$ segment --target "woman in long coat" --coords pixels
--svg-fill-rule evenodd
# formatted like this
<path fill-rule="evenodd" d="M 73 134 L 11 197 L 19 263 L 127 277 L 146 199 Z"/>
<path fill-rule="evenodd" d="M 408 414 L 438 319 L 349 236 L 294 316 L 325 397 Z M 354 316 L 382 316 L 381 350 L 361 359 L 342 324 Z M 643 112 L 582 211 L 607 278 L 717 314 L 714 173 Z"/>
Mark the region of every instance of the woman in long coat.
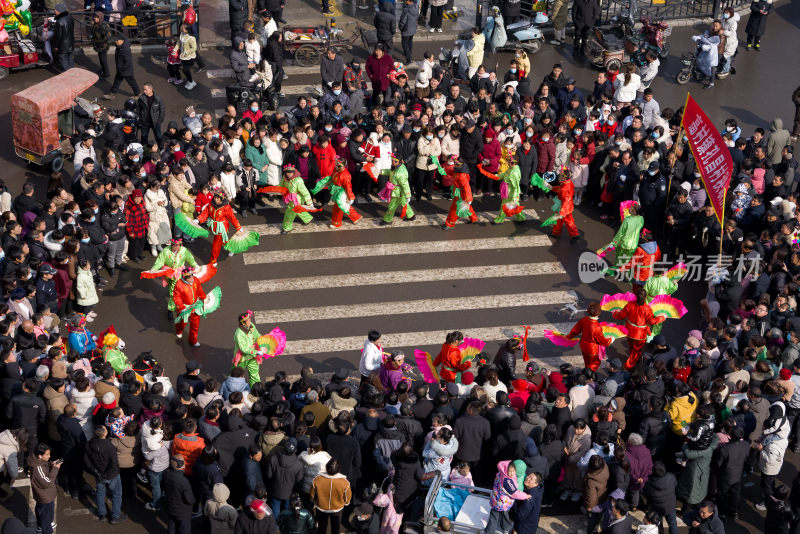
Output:
<path fill-rule="evenodd" d="M 160 184 L 157 180 L 153 180 L 148 186 L 147 192 L 144 194 L 146 208 L 149 215 L 148 234 L 148 241 L 151 246 L 151 252 L 154 257 L 162 250 L 163 246 L 168 243 L 172 236 L 167 209 L 168 199 Z"/>
<path fill-rule="evenodd" d="M 766 30 L 767 17 L 773 7 L 773 0 L 758 0 L 753 2 L 750 7 L 751 14 L 745 29 L 747 37 L 747 41 L 746 50 L 749 51 L 753 48 L 760 51 L 760 40 Z"/>
<path fill-rule="evenodd" d="M 678 498 L 682 500 L 685 505 L 695 505 L 701 502 L 707 495 L 711 468 L 710 466 L 713 454 L 718 444 L 718 437 L 714 435 L 710 445 L 706 448 L 702 450 L 690 449 L 686 443 L 683 447 L 683 452 L 687 461 L 686 466 L 679 476 L 678 484 L 676 492 Z"/>

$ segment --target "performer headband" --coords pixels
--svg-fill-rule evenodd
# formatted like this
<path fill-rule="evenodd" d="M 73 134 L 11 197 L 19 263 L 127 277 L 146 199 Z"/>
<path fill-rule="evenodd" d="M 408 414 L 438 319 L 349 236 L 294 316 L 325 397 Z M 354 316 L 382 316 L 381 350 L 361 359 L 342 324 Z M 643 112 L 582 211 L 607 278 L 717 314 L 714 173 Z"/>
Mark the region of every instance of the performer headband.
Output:
<path fill-rule="evenodd" d="M 239 324 L 243 323 L 246 318 L 254 316 L 252 310 L 247 310 L 247 311 L 239 315 Z"/>
<path fill-rule="evenodd" d="M 192 274 L 193 272 L 193 268 L 189 266 L 184 266 L 182 270 L 182 275 L 185 276 L 188 274 Z"/>
<path fill-rule="evenodd" d="M 183 240 L 182 238 L 178 237 L 179 238 L 174 238 L 170 240 L 170 245 L 181 245 Z"/>
<path fill-rule="evenodd" d="M 283 171 L 286 173 L 290 172 L 294 172 L 296 171 L 296 167 L 292 164 L 288 164 L 283 166 Z"/>

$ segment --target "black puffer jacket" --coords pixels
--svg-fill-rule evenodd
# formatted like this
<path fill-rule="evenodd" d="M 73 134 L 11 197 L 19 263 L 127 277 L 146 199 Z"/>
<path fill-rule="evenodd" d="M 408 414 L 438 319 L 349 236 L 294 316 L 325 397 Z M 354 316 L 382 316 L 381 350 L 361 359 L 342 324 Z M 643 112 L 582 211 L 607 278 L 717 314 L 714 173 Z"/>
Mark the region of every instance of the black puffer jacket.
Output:
<path fill-rule="evenodd" d="M 483 137 L 479 128 L 475 127 L 472 133 L 467 132 L 466 129 L 462 129 L 459 146 L 460 157 L 466 164 L 476 164 L 483 149 Z"/>
<path fill-rule="evenodd" d="M 419 456 L 415 451 L 410 455 L 406 455 L 401 448 L 392 454 L 391 458 L 392 464 L 395 468 L 394 483 L 395 490 L 394 497 L 395 508 L 398 513 L 402 513 L 406 506 L 411 500 L 421 483 L 423 474 Z"/>
<path fill-rule="evenodd" d="M 120 223 L 125 223 L 125 218 L 124 211 L 118 209 L 115 214 L 105 209 L 102 215 L 100 225 L 108 237 L 108 241 L 116 241 L 125 238 L 125 226 L 119 226 Z"/>
<path fill-rule="evenodd" d="M 515 371 L 516 365 L 516 352 L 509 349 L 506 345 L 502 345 L 498 351 L 493 361 L 493 363 L 497 369 L 499 380 L 508 387 L 511 387 L 511 382 L 516 379 L 516 375 Z"/>
<path fill-rule="evenodd" d="M 575 0 L 572 9 L 572 16 L 574 24 L 579 27 L 593 27 L 598 17 L 600 10 L 600 8 L 598 0 Z"/>
<path fill-rule="evenodd" d="M 484 446 L 491 438 L 491 427 L 489 421 L 480 415 L 464 415 L 456 420 L 453 426 L 455 435 L 459 443 L 459 448 L 455 456 L 456 459 L 471 462 L 480 461 Z"/>
<path fill-rule="evenodd" d="M 391 41 L 393 36 L 396 31 L 396 25 L 395 16 L 393 12 L 394 8 L 394 3 L 390 2 L 379 2 L 379 9 L 374 18 L 374 24 L 377 34 L 377 39 L 380 41 Z"/>
<path fill-rule="evenodd" d="M 192 485 L 182 470 L 176 469 L 171 467 L 163 472 L 164 505 L 168 515 L 176 517 L 185 517 L 191 515 L 196 500 L 193 493 Z"/>
<path fill-rule="evenodd" d="M 106 481 L 114 479 L 120 472 L 116 449 L 109 439 L 92 438 L 87 445 L 84 460 L 85 468 L 99 480 Z"/>
<path fill-rule="evenodd" d="M 60 54 L 72 53 L 74 49 L 74 20 L 68 12 L 63 12 L 55 16 L 55 21 L 54 34 L 51 43 L 54 52 Z"/>
<path fill-rule="evenodd" d="M 303 465 L 296 455 L 292 454 L 287 454 L 283 450 L 281 453 L 270 456 L 267 462 L 266 471 L 266 487 L 268 492 L 273 498 L 285 500 L 289 498 L 294 492 L 296 487 L 303 481 L 304 469 Z"/>
<path fill-rule="evenodd" d="M 115 55 L 115 63 L 117 71 L 117 75 L 122 76 L 134 76 L 133 59 L 129 40 L 123 36 L 116 36 L 116 38 L 120 38 L 123 40 L 122 44 L 116 46 Z"/>
<path fill-rule="evenodd" d="M 664 477 L 656 477 L 651 475 L 644 487 L 644 494 L 647 498 L 650 505 L 657 511 L 663 515 L 667 511 L 672 511 L 676 509 L 676 494 L 677 480 L 672 473 L 666 473 Z"/>

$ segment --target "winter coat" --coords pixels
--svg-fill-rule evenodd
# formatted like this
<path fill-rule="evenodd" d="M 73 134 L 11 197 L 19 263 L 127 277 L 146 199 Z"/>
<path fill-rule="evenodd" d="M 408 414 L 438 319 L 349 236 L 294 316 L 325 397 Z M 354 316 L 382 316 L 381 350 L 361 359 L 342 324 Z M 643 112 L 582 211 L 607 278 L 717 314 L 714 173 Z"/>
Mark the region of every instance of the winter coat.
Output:
<path fill-rule="evenodd" d="M 0 473 L 8 474 L 9 477 L 14 478 L 18 477 L 18 468 L 22 465 L 19 446 L 18 442 L 10 430 L 5 430 L 0 435 Z"/>
<path fill-rule="evenodd" d="M 73 52 L 74 48 L 74 18 L 67 12 L 62 12 L 55 16 L 55 24 L 53 28 L 54 33 L 51 41 L 51 45 L 54 53 L 61 54 L 68 54 Z"/>
<path fill-rule="evenodd" d="M 117 72 L 117 76 L 134 76 L 134 67 L 131 49 L 129 40 L 123 36 L 119 36 L 123 41 L 121 45 L 116 46 L 115 55 L 115 63 Z"/>
<path fill-rule="evenodd" d="M 312 453 L 308 451 L 303 451 L 299 456 L 299 460 L 303 467 L 303 493 L 309 493 L 311 486 L 314 479 L 325 471 L 325 467 L 327 463 L 333 457 L 325 451 L 321 451 L 316 453 Z"/>
<path fill-rule="evenodd" d="M 753 2 L 750 7 L 750 17 L 745 29 L 747 36 L 753 35 L 751 36 L 759 37 L 763 36 L 766 31 L 766 27 L 767 17 L 774 7 L 773 1 L 769 0 L 758 0 Z M 768 13 L 763 15 L 760 10 L 764 10 Z"/>
<path fill-rule="evenodd" d="M 172 445 L 172 455 L 179 454 L 184 458 L 185 464 L 185 471 L 187 475 L 191 475 L 194 464 L 196 462 L 205 446 L 205 441 L 196 433 L 191 434 L 185 433 L 179 433 L 173 438 Z"/>
<path fill-rule="evenodd" d="M 711 76 L 713 68 L 719 64 L 718 49 L 720 41 L 720 36 L 703 34 L 697 41 L 699 52 L 697 58 L 697 69 L 707 76 Z"/>
<path fill-rule="evenodd" d="M 587 472 L 583 480 L 583 487 L 582 491 L 583 497 L 583 505 L 586 510 L 590 510 L 604 501 L 606 497 L 608 488 L 608 484 L 610 473 L 608 466 L 604 462 L 601 470 Z"/>
<path fill-rule="evenodd" d="M 674 474 L 667 472 L 664 477 L 650 477 L 645 485 L 643 492 L 651 506 L 658 512 L 663 515 L 676 509 L 676 494 L 677 480 Z"/>
<path fill-rule="evenodd" d="M 163 505 L 168 515 L 183 518 L 191 516 L 196 500 L 194 496 L 191 483 L 182 470 L 170 467 L 162 474 Z"/>
<path fill-rule="evenodd" d="M 95 437 L 88 442 L 84 458 L 84 463 L 88 472 L 92 474 L 100 481 L 107 481 L 112 480 L 119 475 L 119 466 L 117 452 L 110 440 L 106 439 L 100 439 Z"/>
<path fill-rule="evenodd" d="M 739 14 L 734 12 L 733 16 L 727 19 L 722 20 L 723 35 L 725 36 L 725 45 L 723 55 L 726 58 L 730 58 L 735 54 L 738 47 L 738 37 L 737 32 L 738 28 L 738 24 L 741 18 Z"/>
<path fill-rule="evenodd" d="M 238 514 L 234 530 L 235 534 L 278 534 L 277 525 L 269 507 L 266 517 L 260 520 L 255 517 L 247 506 L 244 511 Z"/>
<path fill-rule="evenodd" d="M 572 20 L 576 27 L 581 28 L 593 28 L 599 15 L 600 7 L 598 0 L 577 0 L 573 3 L 572 10 Z"/>
<path fill-rule="evenodd" d="M 374 15 L 374 25 L 376 29 L 377 37 L 378 41 L 391 41 L 393 36 L 396 31 L 396 24 L 394 10 L 394 4 L 389 2 L 378 2 L 379 11 Z"/>
<path fill-rule="evenodd" d="M 304 467 L 302 462 L 293 454 L 286 454 L 283 452 L 273 455 L 267 460 L 267 464 L 265 472 L 266 476 L 266 486 L 269 494 L 274 498 L 285 500 L 289 498 L 299 484 L 303 481 L 304 475 Z"/>
<path fill-rule="evenodd" d="M 60 436 L 58 431 L 57 422 L 59 416 L 63 413 L 63 409 L 69 404 L 69 400 L 64 393 L 60 393 L 55 390 L 48 384 L 43 391 L 43 396 L 47 404 L 47 424 L 48 436 L 55 441 L 60 441 Z"/>
<path fill-rule="evenodd" d="M 546 143 L 540 140 L 536 143 L 535 147 L 537 152 L 538 161 L 536 171 L 538 174 L 542 175 L 546 172 L 553 170 L 555 162 L 555 144 L 552 137 Z"/>
<path fill-rule="evenodd" d="M 687 465 L 680 475 L 676 494 L 681 500 L 687 504 L 693 505 L 702 501 L 705 497 L 707 493 L 711 469 L 710 468 L 711 460 L 719 440 L 716 435 L 714 435 L 710 446 L 703 450 L 697 450 L 691 449 L 686 445 L 683 446 L 683 452 L 687 460 Z"/>
<path fill-rule="evenodd" d="M 716 506 L 714 506 L 712 515 L 704 519 L 700 517 L 698 509 L 693 509 L 684 516 L 684 523 L 690 526 L 689 530 L 689 534 L 725 534 L 725 529 L 724 524 L 720 517 Z M 693 522 L 698 522 L 700 526 L 696 527 L 691 526 Z M 774 532 L 765 528 L 763 532 Z"/>
<path fill-rule="evenodd" d="M 479 158 L 481 162 L 489 161 L 483 165 L 484 170 L 491 173 L 495 173 L 498 171 L 500 160 L 502 154 L 500 144 L 493 129 L 488 129 L 482 135 L 483 147 Z M 485 139 L 491 139 L 491 141 L 487 143 Z"/>
<path fill-rule="evenodd" d="M 121 468 L 133 468 L 141 463 L 141 450 L 137 436 L 129 436 L 125 435 L 121 437 L 113 437 L 111 441 L 117 452 L 118 463 Z"/>
<path fill-rule="evenodd" d="M 459 449 L 459 441 L 454 435 L 448 443 L 444 444 L 434 437 L 428 441 L 423 451 L 424 465 L 425 472 L 438 471 L 442 474 L 442 477 L 446 479 L 449 474 L 453 457 Z"/>
<path fill-rule="evenodd" d="M 537 487 L 523 490 L 531 497 L 529 499 L 517 501 L 515 505 L 515 518 L 514 529 L 517 534 L 536 534 L 540 516 L 541 506 L 544 489 L 543 484 L 539 484 Z"/>
<path fill-rule="evenodd" d="M 99 299 L 91 270 L 79 268 L 77 278 L 75 282 L 75 286 L 77 293 L 77 304 L 81 306 L 92 306 L 98 303 Z"/>
<path fill-rule="evenodd" d="M 366 72 L 372 83 L 373 91 L 377 90 L 384 91 L 389 88 L 390 81 L 388 77 L 393 68 L 393 60 L 389 54 L 385 54 L 379 59 L 373 54 L 368 57 L 366 64 Z"/>
<path fill-rule="evenodd" d="M 49 461 L 44 461 L 38 458 L 35 454 L 31 453 L 28 458 L 28 465 L 30 473 L 30 483 L 33 498 L 37 504 L 45 504 L 54 502 L 56 498 L 58 489 L 56 480 L 60 467 L 53 464 L 53 460 Z"/>
<path fill-rule="evenodd" d="M 313 480 L 310 492 L 310 497 L 314 502 L 315 508 L 321 511 L 330 513 L 339 511 L 349 504 L 352 497 L 350 484 L 347 479 L 343 474 L 329 475 L 326 473 L 322 473 Z"/>
<path fill-rule="evenodd" d="M 417 21 L 419 14 L 419 10 L 416 3 L 408 4 L 403 2 L 402 10 L 399 21 L 398 28 L 400 30 L 401 36 L 405 37 L 412 36 L 417 32 Z"/>
<path fill-rule="evenodd" d="M 628 446 L 625 453 L 630 465 L 630 490 L 641 490 L 644 485 L 647 481 L 652 471 L 652 460 L 650 452 L 644 444 L 637 446 Z M 644 480 L 640 484 L 638 481 L 640 478 Z"/>
<path fill-rule="evenodd" d="M 77 406 L 76 417 L 82 426 L 85 435 L 87 439 L 92 439 L 94 427 L 91 421 L 91 415 L 97 401 L 95 390 L 91 388 L 85 392 L 73 390 L 71 394 L 71 402 Z"/>
<path fill-rule="evenodd" d="M 483 63 L 485 46 L 486 40 L 484 34 L 479 34 L 470 39 L 474 42 L 472 49 L 467 52 L 467 58 L 469 63 L 469 67 L 476 69 Z"/>
<path fill-rule="evenodd" d="M 282 510 L 278 517 L 277 524 L 279 530 L 281 534 L 305 534 L 315 532 L 316 526 L 314 518 L 310 511 L 306 510 L 305 508 L 301 508 L 298 513 L 291 509 L 286 509 Z M 375 534 L 378 534 L 377 523 L 376 523 Z M 376 518 L 375 513 L 369 517 Z"/>
<path fill-rule="evenodd" d="M 358 441 L 350 435 L 330 434 L 325 441 L 325 448 L 333 458 L 339 459 L 340 467 L 340 472 L 345 475 L 352 485 L 356 484 L 361 474 L 361 466 L 362 462 L 361 451 Z"/>
<path fill-rule="evenodd" d="M 437 168 L 433 162 L 431 156 L 435 156 L 439 158 L 441 154 L 441 148 L 439 140 L 435 137 L 430 141 L 421 135 L 417 142 L 417 155 L 415 168 L 425 170 L 433 170 Z"/>
<path fill-rule="evenodd" d="M 213 486 L 212 493 L 212 498 L 206 501 L 203 509 L 204 515 L 208 518 L 210 527 L 210 534 L 228 534 L 232 533 L 237 521 L 238 514 L 235 508 L 226 502 L 230 496 L 230 491 L 226 485 L 222 483 L 218 483 Z"/>
<path fill-rule="evenodd" d="M 713 458 L 713 468 L 717 478 L 718 483 L 733 484 L 740 480 L 745 464 L 750 452 L 750 444 L 744 440 L 738 440 L 729 442 L 720 446 L 717 450 Z"/>
<path fill-rule="evenodd" d="M 773 165 L 776 165 L 780 163 L 782 159 L 782 149 L 790 143 L 790 132 L 783 128 L 783 122 L 781 118 L 774 118 L 770 125 L 770 136 L 767 142 L 766 157 L 772 161 Z"/>
<path fill-rule="evenodd" d="M 36 437 L 38 433 L 38 427 L 46 421 L 47 413 L 47 408 L 44 399 L 32 393 L 25 393 L 23 392 L 12 397 L 7 406 L 6 413 L 6 417 L 11 420 L 11 428 L 24 428 L 28 430 L 28 434 L 32 438 Z"/>
<path fill-rule="evenodd" d="M 398 511 L 402 511 L 407 503 L 413 496 L 419 488 L 424 471 L 422 469 L 420 462 L 420 457 L 415 451 L 410 455 L 405 455 L 402 450 L 396 450 L 391 457 L 392 464 L 395 469 L 394 480 L 394 498 L 395 502 L 399 507 Z"/>

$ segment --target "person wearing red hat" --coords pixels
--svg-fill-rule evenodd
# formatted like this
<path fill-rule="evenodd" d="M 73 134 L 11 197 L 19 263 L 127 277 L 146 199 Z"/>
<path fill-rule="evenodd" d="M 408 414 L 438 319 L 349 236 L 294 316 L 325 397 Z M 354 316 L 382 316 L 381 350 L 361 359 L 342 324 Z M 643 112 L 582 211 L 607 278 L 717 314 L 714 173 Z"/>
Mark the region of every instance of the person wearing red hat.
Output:
<path fill-rule="evenodd" d="M 234 528 L 234 532 L 241 533 L 264 534 L 277 534 L 278 530 L 276 522 L 270 508 L 264 500 L 260 499 L 254 499 L 244 508 L 243 513 L 239 513 Z"/>
<path fill-rule="evenodd" d="M 622 310 L 615 311 L 612 316 L 616 319 L 626 319 L 626 326 L 628 331 L 627 338 L 630 351 L 629 356 L 624 365 L 625 369 L 629 371 L 635 366 L 641 355 L 641 351 L 645 344 L 648 336 L 651 332 L 651 326 L 664 321 L 665 317 L 656 317 L 646 301 L 647 294 L 643 288 L 636 291 L 636 300 L 628 303 Z"/>
<path fill-rule="evenodd" d="M 581 318 L 567 335 L 568 338 L 574 339 L 580 336 L 580 346 L 584 361 L 585 367 L 597 372 L 601 362 L 599 357 L 600 348 L 609 346 L 613 340 L 604 336 L 598 320 L 601 310 L 599 302 L 591 302 L 587 307 L 587 313 L 585 317 Z"/>
<path fill-rule="evenodd" d="M 469 222 L 471 224 L 477 222 L 477 216 L 471 204 L 473 200 L 470 184 L 470 179 L 469 170 L 465 164 L 460 161 L 456 156 L 451 157 L 452 165 L 452 180 L 453 198 L 449 213 L 443 226 L 444 230 L 451 230 L 460 216 L 458 212 L 460 202 L 463 210 L 463 203 L 467 203 Z"/>
<path fill-rule="evenodd" d="M 574 221 L 573 215 L 574 205 L 573 201 L 574 193 L 574 185 L 571 179 L 571 170 L 565 169 L 558 174 L 557 184 L 550 187 L 561 203 L 557 221 L 551 233 L 552 237 L 560 237 L 563 225 L 566 225 L 569 234 L 573 242 L 579 238 L 579 231 Z"/>
<path fill-rule="evenodd" d="M 173 292 L 173 298 L 175 305 L 176 315 L 180 315 L 187 307 L 191 307 L 196 301 L 205 299 L 206 295 L 199 282 L 194 276 L 192 267 L 183 267 L 181 279 L 177 281 Z M 196 347 L 200 347 L 198 336 L 200 316 L 192 312 L 188 318 L 190 328 L 189 337 L 189 343 Z M 178 319 L 175 325 L 176 337 L 180 340 L 187 324 L 185 320 Z"/>
<path fill-rule="evenodd" d="M 645 228 L 641 230 L 640 239 L 640 244 L 634 252 L 630 259 L 618 267 L 618 272 L 622 273 L 626 271 L 630 271 L 630 276 L 633 292 L 643 288 L 648 279 L 652 276 L 655 265 L 661 258 L 661 251 L 650 230 Z M 613 267 L 608 270 L 613 273 Z"/>
<path fill-rule="evenodd" d="M 448 334 L 445 341 L 439 353 L 432 364 L 437 367 L 441 365 L 439 376 L 447 382 L 455 382 L 459 379 L 459 375 L 470 368 L 472 364 L 471 361 L 462 362 L 461 351 L 459 347 L 464 338 L 463 334 L 457 330 Z"/>
<path fill-rule="evenodd" d="M 208 263 L 213 264 L 217 263 L 218 257 L 224 242 L 227 242 L 230 238 L 229 232 L 232 226 L 238 232 L 243 230 L 226 198 L 224 192 L 214 192 L 212 202 L 204 208 L 195 221 L 202 224 L 209 220 L 211 232 L 214 236 L 212 244 L 212 252 L 211 257 Z"/>

